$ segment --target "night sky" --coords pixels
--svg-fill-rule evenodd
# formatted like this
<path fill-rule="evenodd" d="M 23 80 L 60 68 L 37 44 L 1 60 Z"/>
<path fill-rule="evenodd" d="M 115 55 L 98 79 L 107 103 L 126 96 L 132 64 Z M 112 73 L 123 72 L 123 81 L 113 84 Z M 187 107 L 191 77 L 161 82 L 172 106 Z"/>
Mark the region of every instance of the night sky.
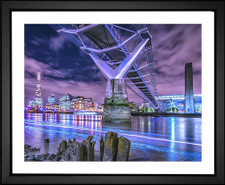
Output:
<path fill-rule="evenodd" d="M 35 98 L 36 82 L 36 73 L 40 70 L 42 79 L 41 78 L 42 93 L 45 105 L 48 96 L 54 93 L 57 101 L 57 103 L 59 98 L 68 93 L 74 96 L 92 97 L 95 102 L 102 104 L 104 99 L 106 83 L 106 79 L 98 69 L 90 57 L 86 54 L 70 41 L 65 38 L 48 25 L 25 25 L 25 101 L 27 105 L 29 100 Z M 193 67 L 194 91 L 195 95 L 201 93 L 201 25 L 175 25 L 153 24 L 151 25 L 146 25 L 149 29 L 152 38 L 153 52 L 155 64 L 156 82 L 159 95 L 167 95 L 184 94 L 184 79 L 185 63 L 192 62 Z M 128 89 L 129 100 L 139 104 L 143 101 Z"/>

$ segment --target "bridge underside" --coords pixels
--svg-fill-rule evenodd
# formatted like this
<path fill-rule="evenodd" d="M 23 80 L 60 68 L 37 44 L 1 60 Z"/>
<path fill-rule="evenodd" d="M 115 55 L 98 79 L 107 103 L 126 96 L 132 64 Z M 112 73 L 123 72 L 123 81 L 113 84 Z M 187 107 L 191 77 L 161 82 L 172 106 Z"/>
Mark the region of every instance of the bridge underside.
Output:
<path fill-rule="evenodd" d="M 70 25 L 50 25 L 59 32 L 68 33 L 67 37 L 91 57 L 108 80 L 106 94 L 110 92 L 111 93 L 110 97 L 106 95 L 105 103 L 105 107 L 109 107 L 109 105 L 117 106 L 118 110 L 120 110 L 118 102 L 122 101 L 123 106 L 128 107 L 128 101 L 126 93 L 126 85 L 127 85 L 141 97 L 149 102 L 156 109 L 160 108 L 144 77 L 142 76 L 150 76 L 150 81 L 155 87 L 154 74 L 151 70 L 154 67 L 150 57 L 145 55 L 145 53 L 151 52 L 152 47 L 151 38 L 147 28 L 143 25 L 126 25 L 96 24 L 74 24 Z M 142 75 L 141 71 L 148 69 L 150 74 Z M 141 60 L 148 61 L 145 66 Z M 118 99 L 119 93 L 122 99 Z M 128 118 L 130 115 L 126 114 Z M 112 102 L 107 104 L 106 102 Z M 125 108 L 124 111 L 126 113 Z"/>
<path fill-rule="evenodd" d="M 92 27 L 86 30 L 80 32 L 84 35 L 98 47 L 98 48 L 103 49 L 114 46 L 118 46 L 118 40 L 115 35 L 110 33 L 109 25 L 107 28 L 106 26 L 108 25 L 97 25 L 94 27 Z M 133 84 L 141 91 L 154 106 L 155 108 L 159 106 L 158 105 L 154 96 L 151 91 L 146 84 L 134 64 L 130 69 L 126 76 L 130 79 Z M 116 49 L 109 51 L 104 52 L 107 57 L 112 61 L 115 63 L 115 62 L 122 61 L 127 57 L 127 53 L 125 48 L 120 48 L 120 50 Z M 148 38 L 150 39 L 145 48 L 151 48 L 151 37 L 148 31 L 141 33 L 140 36 L 144 39 Z M 79 28 L 80 28 L 84 27 L 84 25 L 75 25 Z"/>

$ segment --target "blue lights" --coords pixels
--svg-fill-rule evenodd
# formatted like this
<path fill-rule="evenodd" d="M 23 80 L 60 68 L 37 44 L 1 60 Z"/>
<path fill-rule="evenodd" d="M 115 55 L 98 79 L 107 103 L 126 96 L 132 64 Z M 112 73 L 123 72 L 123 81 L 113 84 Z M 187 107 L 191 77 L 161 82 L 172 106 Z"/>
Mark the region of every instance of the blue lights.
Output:
<path fill-rule="evenodd" d="M 97 115 L 98 113 L 97 112 L 85 111 L 77 111 L 79 112 L 74 112 L 74 114 L 79 115 Z"/>
<path fill-rule="evenodd" d="M 131 140 L 130 160 L 147 161 L 201 161 L 201 129 L 194 129 L 197 128 L 201 128 L 201 118 L 193 118 L 193 119 L 169 117 L 160 117 L 156 118 L 150 117 L 133 117 L 132 125 L 127 125 L 123 127 L 118 127 L 115 125 L 111 125 L 103 126 L 101 120 L 101 115 L 81 114 L 54 114 L 50 113 L 42 114 L 37 113 L 33 114 L 27 113 L 25 116 L 25 143 L 34 146 L 39 146 L 44 152 L 54 153 L 59 142 L 63 139 L 69 139 L 76 138 L 79 142 L 91 134 L 96 142 L 96 160 L 98 160 L 99 152 L 99 141 L 100 137 L 109 131 L 117 132 L 119 136 L 123 136 Z M 51 144 L 48 151 L 45 151 L 43 138 L 50 138 Z"/>
<path fill-rule="evenodd" d="M 176 118 L 173 117 L 169 118 L 170 124 L 170 139 L 173 141 L 175 141 L 175 119 Z"/>
<path fill-rule="evenodd" d="M 48 97 L 48 103 L 50 103 L 54 104 L 55 102 L 55 97 L 53 93 L 52 95 Z"/>
<path fill-rule="evenodd" d="M 164 95 L 162 96 L 157 96 L 156 98 L 161 104 L 161 109 L 166 112 L 181 112 L 181 113 L 185 112 L 184 108 L 185 102 L 185 96 L 183 95 Z M 202 109 L 201 106 L 202 102 L 202 98 L 201 94 L 194 94 L 194 101 L 195 113 L 201 113 Z"/>
<path fill-rule="evenodd" d="M 30 110 L 30 107 L 25 106 L 24 109 L 26 111 Z"/>

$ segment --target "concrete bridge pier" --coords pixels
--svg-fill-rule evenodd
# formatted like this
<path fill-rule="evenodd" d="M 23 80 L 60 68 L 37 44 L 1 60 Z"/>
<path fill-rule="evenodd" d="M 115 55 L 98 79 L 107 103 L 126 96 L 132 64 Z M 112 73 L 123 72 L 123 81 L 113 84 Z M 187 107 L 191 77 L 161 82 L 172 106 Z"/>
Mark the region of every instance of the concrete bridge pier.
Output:
<path fill-rule="evenodd" d="M 104 103 L 104 109 L 103 118 L 103 122 L 118 123 L 129 123 L 131 120 L 131 115 L 129 107 L 129 103 L 127 94 L 126 85 L 124 79 L 111 79 L 107 81 L 106 93 Z"/>
<path fill-rule="evenodd" d="M 103 123 L 105 122 L 118 123 L 130 122 L 131 120 L 131 116 L 129 108 L 129 104 L 127 94 L 126 85 L 124 79 L 125 76 L 133 64 L 134 64 L 138 57 L 140 53 L 144 48 L 149 41 L 149 38 L 145 39 L 143 39 L 133 51 L 122 61 L 121 61 L 120 65 L 115 68 L 116 69 L 111 68 L 106 62 L 100 59 L 97 55 L 90 51 L 89 55 L 101 71 L 108 81 L 107 83 L 105 101 L 104 99 L 104 104 Z"/>

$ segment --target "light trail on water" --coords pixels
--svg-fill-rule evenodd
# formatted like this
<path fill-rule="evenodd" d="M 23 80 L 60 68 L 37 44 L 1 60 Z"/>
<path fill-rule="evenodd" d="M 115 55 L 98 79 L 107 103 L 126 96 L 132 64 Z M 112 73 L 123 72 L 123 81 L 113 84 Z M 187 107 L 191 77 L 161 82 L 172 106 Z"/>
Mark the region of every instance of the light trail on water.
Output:
<path fill-rule="evenodd" d="M 122 133 L 121 130 L 118 130 L 112 129 L 109 131 L 116 131 L 119 135 L 137 138 L 152 140 L 168 142 L 174 143 L 185 144 L 195 146 L 199 146 L 199 147 L 203 146 L 201 144 L 188 142 L 182 141 L 173 140 L 161 138 L 157 138 L 146 136 L 134 134 L 130 134 Z M 102 130 L 94 129 L 84 128 L 78 127 L 78 128 L 66 126 L 62 125 L 64 126 L 58 125 L 51 125 L 49 124 L 47 125 L 35 123 L 36 124 L 26 123 L 28 122 L 24 123 L 27 124 L 24 126 L 29 125 L 34 125 L 50 127 L 63 128 L 73 129 L 78 130 L 89 131 L 89 132 L 93 131 L 102 133 L 106 133 L 110 130 Z M 118 132 L 119 131 L 121 132 Z"/>

